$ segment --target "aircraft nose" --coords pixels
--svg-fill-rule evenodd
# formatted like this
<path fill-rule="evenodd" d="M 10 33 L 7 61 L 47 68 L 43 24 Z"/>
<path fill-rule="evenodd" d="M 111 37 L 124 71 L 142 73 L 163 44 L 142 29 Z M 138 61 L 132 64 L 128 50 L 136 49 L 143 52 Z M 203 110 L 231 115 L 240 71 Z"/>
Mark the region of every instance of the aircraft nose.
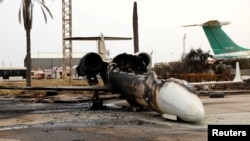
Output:
<path fill-rule="evenodd" d="M 205 116 L 204 108 L 202 103 L 199 97 L 193 92 L 189 90 L 184 86 L 174 82 L 170 82 L 168 83 L 163 85 L 163 86 L 160 90 L 156 98 L 157 105 L 160 110 L 163 114 L 173 115 L 176 116 L 182 120 L 188 122 L 200 122 Z"/>
<path fill-rule="evenodd" d="M 191 103 L 188 105 L 187 106 L 184 112 L 185 112 L 182 117 L 185 121 L 192 122 L 197 122 L 202 120 L 203 118 L 204 120 L 205 114 L 204 109 L 202 105 L 201 105 L 196 102 L 192 102 L 194 103 Z"/>

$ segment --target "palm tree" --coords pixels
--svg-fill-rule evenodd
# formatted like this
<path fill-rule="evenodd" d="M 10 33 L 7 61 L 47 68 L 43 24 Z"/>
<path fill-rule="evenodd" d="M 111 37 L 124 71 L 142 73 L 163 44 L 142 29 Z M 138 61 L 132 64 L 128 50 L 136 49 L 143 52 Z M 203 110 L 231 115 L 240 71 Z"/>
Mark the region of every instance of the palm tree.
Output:
<path fill-rule="evenodd" d="M 191 68 L 190 72 L 195 73 L 200 73 L 205 71 L 209 69 L 210 67 L 211 66 L 207 63 L 207 59 L 210 57 L 213 58 L 213 57 L 210 53 L 210 51 L 204 52 L 200 48 L 195 50 L 193 49 L 192 48 L 188 54 L 186 54 L 184 61 L 185 59 L 185 64 L 186 64 Z"/>
<path fill-rule="evenodd" d="M 42 11 L 44 16 L 45 21 L 47 24 L 47 16 L 45 12 L 49 13 L 52 19 L 53 17 L 50 11 L 46 5 L 44 0 L 22 0 L 21 3 L 21 5 L 19 11 L 19 21 L 21 24 L 21 19 L 23 19 L 24 26 L 26 33 L 26 56 L 24 62 L 26 69 L 27 67 L 26 76 L 26 86 L 31 86 L 31 51 L 31 39 L 30 35 L 32 27 L 33 13 L 34 2 L 37 2 L 41 8 Z"/>

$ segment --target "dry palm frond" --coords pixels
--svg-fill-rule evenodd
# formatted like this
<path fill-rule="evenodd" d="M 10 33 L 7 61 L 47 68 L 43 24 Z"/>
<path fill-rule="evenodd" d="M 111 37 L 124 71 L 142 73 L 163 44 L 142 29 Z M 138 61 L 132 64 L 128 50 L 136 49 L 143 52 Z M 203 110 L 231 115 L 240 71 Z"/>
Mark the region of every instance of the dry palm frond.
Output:
<path fill-rule="evenodd" d="M 41 9 L 44 16 L 45 21 L 47 24 L 47 17 L 46 12 L 50 15 L 53 20 L 53 17 L 50 11 L 46 5 L 45 6 L 45 1 L 43 0 L 22 0 L 19 11 L 18 15 L 20 24 L 22 20 L 21 20 L 23 17 L 23 21 L 25 29 L 26 30 L 30 30 L 32 28 L 33 12 L 34 2 L 37 2 L 39 5 Z"/>

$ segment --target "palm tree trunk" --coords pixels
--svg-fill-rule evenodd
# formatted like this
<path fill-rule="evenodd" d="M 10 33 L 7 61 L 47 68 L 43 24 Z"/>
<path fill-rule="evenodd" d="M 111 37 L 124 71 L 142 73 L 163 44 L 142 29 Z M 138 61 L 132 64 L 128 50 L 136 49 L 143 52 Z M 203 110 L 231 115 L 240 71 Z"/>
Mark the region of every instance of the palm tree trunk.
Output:
<path fill-rule="evenodd" d="M 26 49 L 26 51 L 25 64 L 26 69 L 27 67 L 26 72 L 26 86 L 31 86 L 31 47 L 30 32 L 32 31 L 27 29 L 26 32 L 26 46 L 27 44 Z"/>

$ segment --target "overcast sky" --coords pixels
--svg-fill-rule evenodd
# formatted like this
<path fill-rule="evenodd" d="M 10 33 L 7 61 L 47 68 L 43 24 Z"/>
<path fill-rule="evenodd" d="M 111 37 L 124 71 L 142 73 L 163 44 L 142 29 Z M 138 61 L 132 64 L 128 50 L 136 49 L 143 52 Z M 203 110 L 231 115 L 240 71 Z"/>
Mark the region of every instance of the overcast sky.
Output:
<path fill-rule="evenodd" d="M 250 48 L 250 0 L 137 0 L 139 31 L 139 43 L 140 51 L 144 51 L 150 53 L 153 49 L 153 62 L 166 62 L 179 60 L 183 50 L 183 36 L 186 34 L 185 44 L 187 53 L 191 48 L 195 49 L 200 47 L 203 51 L 207 51 L 212 50 L 201 27 L 181 27 L 182 25 L 202 23 L 211 20 L 228 21 L 232 23 L 222 28 L 232 37 L 235 42 L 244 47 Z M 72 20 L 73 36 L 98 36 L 101 32 L 106 36 L 133 37 L 132 18 L 133 6 L 134 0 L 72 0 L 72 10 L 73 18 Z M 1 20 L 0 33 L 1 47 L 0 56 L 1 66 L 23 66 L 23 61 L 26 54 L 26 43 L 25 32 L 23 24 L 19 24 L 18 17 L 18 12 L 20 5 L 20 1 L 14 0 L 4 0 L 0 5 L 0 16 Z M 61 0 L 46 0 L 47 5 L 53 15 L 53 19 L 49 18 L 47 24 L 45 24 L 43 16 L 39 6 L 35 5 L 35 9 L 31 34 L 32 53 L 55 52 L 62 52 L 62 5 Z M 133 53 L 133 40 L 129 41 L 107 41 L 106 46 L 110 51 L 110 58 L 122 52 Z M 85 42 L 81 41 L 73 41 L 73 52 L 82 52 L 97 51 L 97 43 L 92 41 Z"/>

